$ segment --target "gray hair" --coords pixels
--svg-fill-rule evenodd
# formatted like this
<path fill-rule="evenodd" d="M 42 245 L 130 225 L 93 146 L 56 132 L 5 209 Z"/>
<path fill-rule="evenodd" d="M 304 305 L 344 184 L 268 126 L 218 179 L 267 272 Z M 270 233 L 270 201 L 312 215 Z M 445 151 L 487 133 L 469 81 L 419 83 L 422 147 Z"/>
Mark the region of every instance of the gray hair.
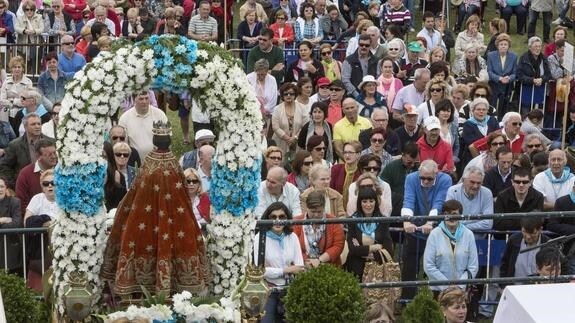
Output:
<path fill-rule="evenodd" d="M 436 172 L 438 171 L 438 167 L 437 163 L 433 160 L 432 159 L 428 159 L 423 161 L 420 163 L 419 171 L 425 171 Z"/>
<path fill-rule="evenodd" d="M 269 70 L 269 61 L 263 58 L 258 60 L 254 63 L 254 71 L 261 70 Z"/>
<path fill-rule="evenodd" d="M 23 117 L 22 122 L 23 125 L 26 129 L 28 121 L 31 118 L 36 118 L 41 119 L 41 118 L 37 113 L 33 112 L 29 113 Z"/>
<path fill-rule="evenodd" d="M 523 141 L 522 146 L 522 150 L 526 152 L 527 146 L 531 140 L 536 139 L 538 139 L 543 146 L 543 140 L 540 134 L 536 133 L 533 133 L 526 135 Z"/>
<path fill-rule="evenodd" d="M 465 179 L 469 177 L 470 175 L 475 174 L 480 175 L 483 179 L 484 175 L 484 171 L 480 168 L 477 166 L 470 166 L 466 168 L 465 168 L 464 172 L 462 176 L 462 179 Z"/>
<path fill-rule="evenodd" d="M 540 37 L 536 36 L 533 36 L 528 39 L 528 47 L 530 48 L 533 44 L 537 42 L 542 43 L 542 41 Z"/>
<path fill-rule="evenodd" d="M 268 174 L 276 171 L 280 172 L 282 183 L 283 181 L 284 185 L 287 180 L 288 174 L 286 170 L 283 167 L 279 166 L 273 166 L 268 170 Z"/>
<path fill-rule="evenodd" d="M 513 112 L 508 112 L 504 115 L 502 119 L 502 123 L 505 125 L 510 118 L 515 117 L 519 118 L 520 120 L 522 119 L 520 114 L 517 112 L 515 112 L 511 111 Z"/>
<path fill-rule="evenodd" d="M 371 115 L 371 119 L 373 120 L 373 115 L 377 112 L 379 112 L 385 115 L 386 118 L 389 118 L 389 113 L 388 115 L 387 109 L 379 108 L 374 108 Z"/>
<path fill-rule="evenodd" d="M 367 28 L 367 31 L 376 31 L 377 36 L 379 37 L 380 35 L 380 29 L 376 26 L 371 26 Z"/>
<path fill-rule="evenodd" d="M 35 88 L 31 87 L 28 88 L 22 92 L 22 95 L 27 96 L 25 97 L 33 98 L 35 101 L 37 105 L 41 103 L 42 103 L 42 96 Z"/>
<path fill-rule="evenodd" d="M 427 68 L 419 68 L 415 71 L 414 75 L 414 79 L 417 80 L 419 80 L 423 75 L 424 74 L 430 74 L 430 70 Z"/>
<path fill-rule="evenodd" d="M 320 164 L 312 166 L 309 172 L 309 178 L 311 182 L 312 182 L 318 179 L 319 175 L 319 173 L 323 171 L 330 173 L 330 169 L 328 166 L 321 164 Z"/>
<path fill-rule="evenodd" d="M 489 108 L 489 103 L 487 99 L 483 98 L 476 98 L 470 103 L 470 107 L 471 111 L 473 111 L 477 105 L 483 104 L 488 110 Z"/>
<path fill-rule="evenodd" d="M 390 42 L 389 40 L 387 47 L 391 46 L 392 44 L 396 45 L 400 48 L 399 53 L 399 57 L 403 57 L 405 53 L 405 44 L 401 39 L 397 38 L 393 38 Z"/>

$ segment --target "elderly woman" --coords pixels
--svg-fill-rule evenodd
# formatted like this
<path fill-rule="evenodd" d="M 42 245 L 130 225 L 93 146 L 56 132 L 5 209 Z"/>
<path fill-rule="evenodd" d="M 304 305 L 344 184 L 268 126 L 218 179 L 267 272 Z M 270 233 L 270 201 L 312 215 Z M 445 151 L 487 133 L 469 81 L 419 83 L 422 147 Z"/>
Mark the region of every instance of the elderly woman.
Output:
<path fill-rule="evenodd" d="M 362 151 L 361 154 L 362 157 L 366 155 L 372 154 L 380 158 L 380 166 L 379 164 L 380 171 L 384 168 L 393 160 L 393 156 L 383 148 L 386 146 L 387 134 L 385 128 L 377 127 L 371 131 L 369 136 L 370 146 Z M 361 157 L 360 162 L 361 164 Z"/>
<path fill-rule="evenodd" d="M 497 165 L 496 152 L 499 147 L 507 145 L 508 141 L 505 135 L 500 132 L 495 131 L 490 133 L 487 137 L 488 150 L 482 152 L 477 156 L 469 161 L 465 169 L 467 169 L 472 166 L 478 167 L 483 173 L 487 173 L 489 170 Z"/>
<path fill-rule="evenodd" d="M 390 106 L 393 102 L 395 96 L 402 87 L 403 89 L 403 82 L 399 79 L 394 77 L 394 65 L 395 63 L 393 59 L 388 56 L 383 58 L 380 62 L 381 75 L 377 79 L 378 84 L 377 89 L 377 93 L 381 94 L 386 103 Z"/>
<path fill-rule="evenodd" d="M 349 186 L 358 178 L 361 173 L 361 169 L 359 169 L 358 164 L 359 157 L 362 149 L 362 144 L 358 141 L 350 141 L 343 144 L 344 163 L 336 164 L 331 168 L 331 178 L 330 187 L 342 194 L 344 199 L 344 204 L 347 204 L 349 193 Z"/>
<path fill-rule="evenodd" d="M 299 58 L 290 64 L 286 71 L 285 82 L 296 82 L 303 77 L 307 77 L 311 79 L 314 87 L 316 84 L 318 79 L 324 76 L 324 71 L 322 63 L 313 57 L 313 49 L 314 45 L 309 41 L 301 41 L 298 46 L 298 52 Z"/>
<path fill-rule="evenodd" d="M 311 107 L 314 102 L 311 98 L 313 91 L 314 86 L 312 80 L 308 77 L 301 77 L 297 82 L 298 94 L 297 98 L 296 96 L 296 101 L 305 106 L 308 115 L 311 111 Z"/>
<path fill-rule="evenodd" d="M 438 102 L 435 106 L 435 116 L 439 119 L 441 128 L 440 129 L 440 135 L 441 139 L 451 145 L 454 159 L 456 163 L 459 162 L 459 151 L 460 149 L 458 128 L 458 122 L 456 118 L 455 107 L 449 99 L 443 99 Z"/>
<path fill-rule="evenodd" d="M 242 48 L 246 49 L 250 49 L 254 47 L 258 44 L 258 40 L 262 24 L 258 19 L 256 14 L 256 10 L 252 9 L 247 9 L 244 14 L 243 21 L 238 25 L 237 30 L 237 38 L 241 40 Z"/>
<path fill-rule="evenodd" d="M 563 26 L 558 26 L 554 28 L 553 33 L 553 41 L 547 44 L 544 48 L 544 57 L 548 57 L 552 55 L 556 52 L 556 42 L 560 40 L 566 40 L 567 36 L 567 28 Z"/>
<path fill-rule="evenodd" d="M 266 180 L 268 170 L 275 166 L 283 166 L 283 153 L 281 149 L 275 146 L 270 146 L 265 150 L 264 155 L 264 163 L 261 168 L 261 175 L 262 180 Z"/>
<path fill-rule="evenodd" d="M 301 150 L 296 153 L 294 158 L 291 163 L 291 167 L 292 171 L 287 177 L 287 181 L 297 187 L 301 194 L 305 190 L 310 186 L 309 179 L 309 172 L 313 164 L 313 160 L 310 153 L 306 150 Z"/>
<path fill-rule="evenodd" d="M 2 21 L 2 25 L 0 28 L 0 37 L 6 37 L 6 43 L 13 44 L 15 41 L 14 27 L 15 21 L 15 15 L 9 11 L 9 4 L 8 0 L 0 0 L 0 20 Z"/>
<path fill-rule="evenodd" d="M 566 101 L 566 95 L 569 103 L 572 107 L 575 100 L 575 82 L 573 78 L 575 74 L 575 63 L 571 68 L 571 74 L 563 65 L 565 53 L 565 45 L 566 41 L 563 38 L 553 43 L 555 44 L 554 53 L 547 57 L 551 78 L 547 92 L 549 96 L 546 102 L 546 111 L 548 114 L 544 119 L 544 124 L 545 128 L 554 128 L 562 123 Z M 558 95 L 557 90 L 558 86 L 560 90 L 564 88 L 563 95 Z M 568 83 L 570 86 L 566 87 Z"/>
<path fill-rule="evenodd" d="M 36 3 L 31 0 L 25 0 L 22 5 L 22 10 L 24 11 L 24 15 L 16 17 L 15 26 L 15 30 L 17 34 L 17 43 L 22 45 L 39 43 L 40 39 L 39 37 L 44 31 L 44 23 L 41 14 L 36 12 Z M 32 69 L 37 65 L 35 65 L 37 58 L 37 46 L 25 46 L 23 56 L 27 58 L 28 62 L 32 62 Z"/>
<path fill-rule="evenodd" d="M 258 60 L 254 64 L 254 71 L 248 74 L 247 78 L 253 89 L 260 105 L 260 110 L 268 125 L 277 103 L 278 95 L 277 83 L 274 77 L 269 72 L 269 61 L 263 58 Z"/>
<path fill-rule="evenodd" d="M 486 98 L 475 98 L 470 104 L 470 116 L 467 121 L 463 124 L 463 128 L 461 138 L 462 155 L 461 160 L 462 164 L 464 165 L 472 159 L 472 154 L 469 147 L 472 143 L 486 136 L 490 133 L 498 129 L 499 129 L 499 123 L 495 117 L 492 117 L 487 114 L 489 109 L 489 103 Z"/>
<path fill-rule="evenodd" d="M 331 179 L 331 173 L 329 167 L 322 165 L 314 165 L 309 172 L 311 187 L 305 190 L 300 196 L 301 208 L 304 213 L 307 211 L 308 207 L 306 202 L 310 193 L 315 191 L 320 192 L 325 196 L 325 212 L 337 217 L 345 217 L 346 215 L 342 195 L 333 189 L 329 187 Z"/>
<path fill-rule="evenodd" d="M 293 28 L 290 23 L 286 23 L 288 19 L 286 13 L 283 9 L 278 9 L 275 14 L 275 22 L 268 27 L 275 33 L 272 40 L 275 45 L 277 45 L 283 48 L 284 47 L 293 44 L 295 37 Z"/>
<path fill-rule="evenodd" d="M 360 95 L 356 98 L 360 106 L 359 109 L 359 115 L 364 116 L 362 117 L 370 118 L 374 108 L 383 108 L 387 109 L 387 103 L 385 99 L 381 93 L 377 92 L 377 88 L 379 83 L 374 76 L 370 75 L 365 75 L 362 80 L 358 87 L 360 91 Z"/>
<path fill-rule="evenodd" d="M 75 23 L 73 19 L 69 15 L 63 11 L 63 5 L 62 0 L 53 0 L 51 4 L 52 12 L 48 12 L 44 18 L 43 25 L 43 31 L 49 35 L 51 43 L 58 42 L 59 38 L 65 35 L 75 36 L 76 32 Z"/>
<path fill-rule="evenodd" d="M 400 62 L 406 52 L 406 48 L 405 44 L 400 38 L 395 38 L 387 43 L 388 49 L 388 57 L 392 59 L 393 63 L 394 63 L 393 70 L 394 75 L 400 72 Z"/>
<path fill-rule="evenodd" d="M 324 136 L 317 135 L 313 135 L 307 139 L 306 150 L 310 152 L 312 157 L 313 163 L 315 165 L 323 165 L 329 167 L 333 164 L 333 148 L 331 142 L 327 142 Z"/>
<path fill-rule="evenodd" d="M 323 31 L 320 25 L 319 20 L 316 15 L 314 5 L 307 2 L 303 2 L 300 7 L 300 17 L 297 18 L 294 24 L 295 26 L 295 38 L 297 42 L 308 41 L 314 46 L 320 43 L 323 38 Z"/>
<path fill-rule="evenodd" d="M 298 93 L 297 86 L 292 83 L 284 83 L 280 89 L 280 95 L 283 101 L 275 109 L 272 115 L 272 126 L 274 133 L 272 137 L 276 144 L 288 157 L 288 162 L 292 158 L 296 151 L 299 133 L 302 127 L 309 119 L 305 106 L 304 106 L 295 100 Z"/>
<path fill-rule="evenodd" d="M 131 153 L 131 148 L 125 141 L 120 141 L 115 143 L 113 147 L 114 158 L 116 167 L 116 171 L 122 174 L 124 180 L 123 184 L 126 189 L 129 189 L 136 175 L 136 169 L 133 167 L 128 165 Z"/>
<path fill-rule="evenodd" d="M 186 179 L 186 186 L 187 190 L 192 206 L 195 218 L 198 223 L 200 227 L 205 224 L 210 222 L 210 210 L 211 204 L 208 192 L 204 192 L 200 178 L 201 178 L 199 172 L 193 168 L 189 168 L 184 171 L 184 175 Z"/>
<path fill-rule="evenodd" d="M 451 286 L 443 290 L 439 295 L 438 300 L 441 310 L 443 314 L 445 323 L 465 323 L 467 314 L 467 302 L 468 304 L 467 294 L 465 290 L 457 286 Z"/>
<path fill-rule="evenodd" d="M 42 96 L 37 90 L 33 88 L 29 88 L 21 93 L 21 103 L 23 108 L 17 112 L 14 118 L 11 122 L 13 128 L 15 132 L 20 134 L 20 136 L 24 134 L 25 130 L 22 124 L 22 120 L 27 114 L 31 113 L 35 113 L 39 115 L 41 119 L 42 123 L 48 123 L 51 119 L 51 115 L 47 110 L 42 103 Z"/>
<path fill-rule="evenodd" d="M 308 144 L 312 136 L 321 136 L 326 145 L 323 152 L 325 153 L 327 147 L 327 154 L 321 157 L 321 159 L 326 159 L 329 163 L 333 163 L 332 142 L 332 133 L 333 135 L 332 127 L 326 120 L 328 107 L 326 102 L 316 102 L 312 104 L 310 114 L 310 120 L 305 124 L 304 124 L 299 133 L 298 140 L 298 146 L 302 149 L 307 149 Z M 318 145 L 316 145 L 311 148 L 314 148 Z"/>
<path fill-rule="evenodd" d="M 281 225 L 277 224 L 272 226 L 270 230 L 266 231 L 265 258 L 264 264 L 259 264 L 265 266 L 264 278 L 268 284 L 272 286 L 285 287 L 292 280 L 294 276 L 304 271 L 305 269 L 303 257 L 298 237 L 293 231 L 292 227 L 288 225 Z M 278 311 L 278 309 L 283 307 L 282 300 L 282 296 L 286 294 L 279 290 L 274 290 L 270 295 L 265 306 L 265 314 L 262 320 L 263 323 L 284 322 L 283 311 Z M 263 220 L 291 220 L 292 216 L 287 206 L 281 202 L 274 202 L 266 209 L 261 218 Z M 259 251 L 259 235 L 263 233 L 260 231 L 254 238 L 254 254 L 257 255 Z M 256 266 L 258 263 L 259 259 L 255 257 Z"/>
<path fill-rule="evenodd" d="M 33 83 L 24 73 L 25 60 L 20 56 L 15 56 L 10 59 L 8 66 L 11 72 L 11 76 L 8 76 L 0 89 L 0 101 L 4 109 L 0 109 L 0 121 L 8 121 L 13 119 L 22 106 L 21 95 L 26 89 L 33 86 Z"/>
<path fill-rule="evenodd" d="M 389 225 L 385 223 L 359 223 L 357 224 L 352 224 L 348 227 L 347 238 L 346 236 L 349 252 L 346 263 L 346 270 L 356 275 L 360 282 L 362 281 L 365 262 L 370 255 L 381 263 L 383 260 L 380 255 L 380 250 L 385 249 L 389 254 L 393 254 L 393 249 L 392 240 L 389 231 Z M 362 218 L 381 217 L 378 195 L 373 188 L 365 187 L 361 187 L 357 195 L 356 212 L 354 212 L 353 217 L 358 218 Z"/>
<path fill-rule="evenodd" d="M 528 39 L 528 51 L 522 55 L 519 59 L 517 70 L 517 78 L 521 85 L 520 89 L 521 115 L 525 115 L 531 108 L 534 104 L 544 104 L 546 93 L 546 85 L 551 78 L 551 76 L 548 63 L 542 52 L 542 42 L 539 37 L 534 36 Z"/>
<path fill-rule="evenodd" d="M 338 60 L 334 59 L 332 54 L 333 50 L 329 44 L 324 44 L 320 45 L 321 62 L 323 66 L 324 70 L 325 77 L 327 77 L 330 81 L 341 80 L 341 76 L 342 62 Z"/>
<path fill-rule="evenodd" d="M 478 52 L 478 56 L 482 56 L 486 49 L 486 45 L 484 45 L 484 36 L 479 30 L 481 23 L 480 19 L 477 15 L 473 15 L 466 21 L 466 29 L 458 34 L 455 44 L 455 62 L 463 56 L 464 56 L 465 48 L 469 45 L 474 45 Z"/>
<path fill-rule="evenodd" d="M 489 77 L 489 86 L 492 90 L 492 94 L 489 99 L 491 105 L 496 106 L 499 116 L 503 116 L 508 110 L 507 105 L 512 91 L 512 88 L 517 76 L 517 57 L 515 53 L 510 51 L 511 45 L 511 39 L 508 34 L 502 33 L 495 39 L 495 45 L 498 49 L 487 54 L 487 69 Z"/>
<path fill-rule="evenodd" d="M 135 41 L 143 32 L 143 28 L 139 21 L 138 16 L 138 8 L 130 8 L 127 12 L 127 19 L 123 20 L 122 25 L 122 36 L 130 40 Z"/>
<path fill-rule="evenodd" d="M 448 84 L 439 78 L 433 78 L 427 83 L 425 92 L 427 100 L 419 105 L 417 108 L 418 116 L 417 118 L 418 124 L 422 124 L 425 119 L 431 116 L 435 116 L 435 105 L 441 100 L 449 98 L 447 91 Z"/>
<path fill-rule="evenodd" d="M 362 175 L 359 176 L 357 181 L 351 184 L 349 189 L 350 193 L 349 200 L 346 207 L 348 215 L 352 215 L 357 211 L 356 204 L 359 190 L 366 187 L 373 189 L 377 192 L 379 209 L 382 216 L 390 216 L 392 209 L 392 193 L 389 184 L 378 177 L 381 167 L 381 165 L 374 154 L 366 156 L 362 156 L 360 163 L 362 164 Z"/>
<path fill-rule="evenodd" d="M 113 145 L 109 142 L 104 142 L 103 150 L 106 156 L 108 162 L 106 170 L 106 174 L 104 188 L 104 194 L 105 206 L 108 211 L 117 207 L 126 194 L 128 189 L 126 185 L 126 179 L 123 173 L 118 171 L 116 161 L 120 159 L 121 160 L 123 156 L 117 158 L 114 153 Z M 126 160 L 130 157 L 126 158 Z"/>
<path fill-rule="evenodd" d="M 18 228 L 22 227 L 22 223 L 20 201 L 17 197 L 9 196 L 9 192 L 7 182 L 5 178 L 0 177 L 0 229 Z M 8 235 L 1 239 L 0 240 L 0 245 L 2 252 L 0 252 L 0 269 L 4 269 L 8 271 L 21 267 L 20 240 L 18 235 Z M 9 250 L 6 260 L 4 250 Z"/>
<path fill-rule="evenodd" d="M 428 237 L 424 252 L 424 270 L 430 281 L 453 280 L 474 278 L 478 270 L 478 260 L 477 249 L 473 232 L 465 227 L 459 220 L 445 219 L 436 228 L 432 230 Z M 460 202 L 453 200 L 448 200 L 443 204 L 442 214 L 459 216 L 463 211 L 463 207 Z M 446 286 L 431 286 L 432 291 L 440 291 L 448 287 Z"/>
<path fill-rule="evenodd" d="M 464 47 L 464 55 L 459 57 L 455 62 L 453 66 L 453 72 L 457 77 L 459 79 L 463 79 L 469 76 L 475 76 L 480 81 L 488 81 L 487 65 L 483 57 L 478 56 L 478 52 L 475 44 L 471 43 Z"/>
<path fill-rule="evenodd" d="M 309 225 L 300 225 L 294 226 L 294 232 L 298 237 L 300 244 L 304 261 L 307 267 L 316 267 L 323 263 L 329 263 L 337 266 L 341 265 L 340 256 L 343 250 L 345 242 L 345 233 L 341 224 L 313 224 Z M 335 216 L 326 211 L 326 198 L 324 193 L 316 190 L 309 193 L 306 198 L 305 203 L 308 208 L 303 214 L 294 218 L 294 220 L 315 219 L 333 219 Z"/>

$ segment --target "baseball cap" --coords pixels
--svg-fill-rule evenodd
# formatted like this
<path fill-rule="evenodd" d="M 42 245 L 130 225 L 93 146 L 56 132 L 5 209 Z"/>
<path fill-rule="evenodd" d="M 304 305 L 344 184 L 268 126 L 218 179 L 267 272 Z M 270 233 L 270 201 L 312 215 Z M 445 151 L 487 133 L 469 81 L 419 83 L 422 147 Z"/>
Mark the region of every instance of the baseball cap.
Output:
<path fill-rule="evenodd" d="M 405 114 L 412 115 L 418 115 L 418 113 L 417 109 L 414 105 L 407 103 L 408 104 L 404 104 L 404 106 Z"/>
<path fill-rule="evenodd" d="M 202 129 L 198 131 L 197 131 L 195 135 L 195 141 L 198 141 L 204 139 L 215 139 L 215 136 L 211 130 L 206 129 Z"/>
<path fill-rule="evenodd" d="M 329 86 L 331 83 L 331 81 L 326 77 L 322 77 L 318 79 L 317 84 L 318 87 L 325 86 Z"/>
<path fill-rule="evenodd" d="M 420 43 L 417 41 L 411 41 L 413 42 L 409 42 L 408 46 L 408 50 L 412 52 L 418 53 L 423 51 L 424 50 Z"/>
<path fill-rule="evenodd" d="M 427 120 L 424 121 L 424 125 L 427 130 L 429 131 L 435 129 L 439 129 L 441 128 L 439 119 L 438 118 L 434 116 L 431 116 L 425 119 Z"/>

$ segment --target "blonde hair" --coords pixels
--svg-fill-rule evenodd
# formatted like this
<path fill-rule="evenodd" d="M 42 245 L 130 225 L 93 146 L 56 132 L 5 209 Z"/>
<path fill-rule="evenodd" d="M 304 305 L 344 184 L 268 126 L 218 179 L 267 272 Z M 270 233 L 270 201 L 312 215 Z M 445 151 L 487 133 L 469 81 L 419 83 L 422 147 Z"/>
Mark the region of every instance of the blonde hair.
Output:
<path fill-rule="evenodd" d="M 192 175 L 195 176 L 198 181 L 199 181 L 198 186 L 198 190 L 197 195 L 203 193 L 203 189 L 201 180 L 199 179 L 201 178 L 199 173 L 196 169 L 192 168 L 188 168 L 183 172 L 185 177 L 187 181 L 188 176 Z"/>
<path fill-rule="evenodd" d="M 427 97 L 427 99 L 431 98 L 431 95 L 430 90 L 433 85 L 439 85 L 442 87 L 443 91 L 442 90 L 443 98 L 444 98 L 448 99 L 449 97 L 447 90 L 448 86 L 446 82 L 436 77 L 434 77 L 428 82 L 426 86 L 425 93 Z"/>
<path fill-rule="evenodd" d="M 40 182 L 42 182 L 46 177 L 50 176 L 54 177 L 54 171 L 53 169 L 49 169 L 42 172 L 41 171 L 40 178 Z"/>
<path fill-rule="evenodd" d="M 131 155 L 131 149 L 129 145 L 126 142 L 120 141 L 113 145 L 113 151 L 115 152 L 119 150 L 127 150 Z"/>
<path fill-rule="evenodd" d="M 100 49 L 105 46 L 111 46 L 112 42 L 112 39 L 108 36 L 102 36 L 98 38 L 97 45 L 99 49 Z"/>

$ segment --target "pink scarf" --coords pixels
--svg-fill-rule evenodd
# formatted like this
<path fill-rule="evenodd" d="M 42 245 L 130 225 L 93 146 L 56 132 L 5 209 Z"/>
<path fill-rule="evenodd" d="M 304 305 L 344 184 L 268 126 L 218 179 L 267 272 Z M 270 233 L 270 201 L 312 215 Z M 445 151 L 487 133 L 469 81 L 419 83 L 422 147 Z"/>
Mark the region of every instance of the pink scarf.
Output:
<path fill-rule="evenodd" d="M 382 74 L 378 79 L 380 83 L 377 91 L 383 95 L 386 99 L 387 104 L 390 111 L 391 111 L 391 107 L 396 93 L 395 85 L 395 81 L 396 81 L 395 77 L 391 76 L 391 78 L 384 78 Z"/>

